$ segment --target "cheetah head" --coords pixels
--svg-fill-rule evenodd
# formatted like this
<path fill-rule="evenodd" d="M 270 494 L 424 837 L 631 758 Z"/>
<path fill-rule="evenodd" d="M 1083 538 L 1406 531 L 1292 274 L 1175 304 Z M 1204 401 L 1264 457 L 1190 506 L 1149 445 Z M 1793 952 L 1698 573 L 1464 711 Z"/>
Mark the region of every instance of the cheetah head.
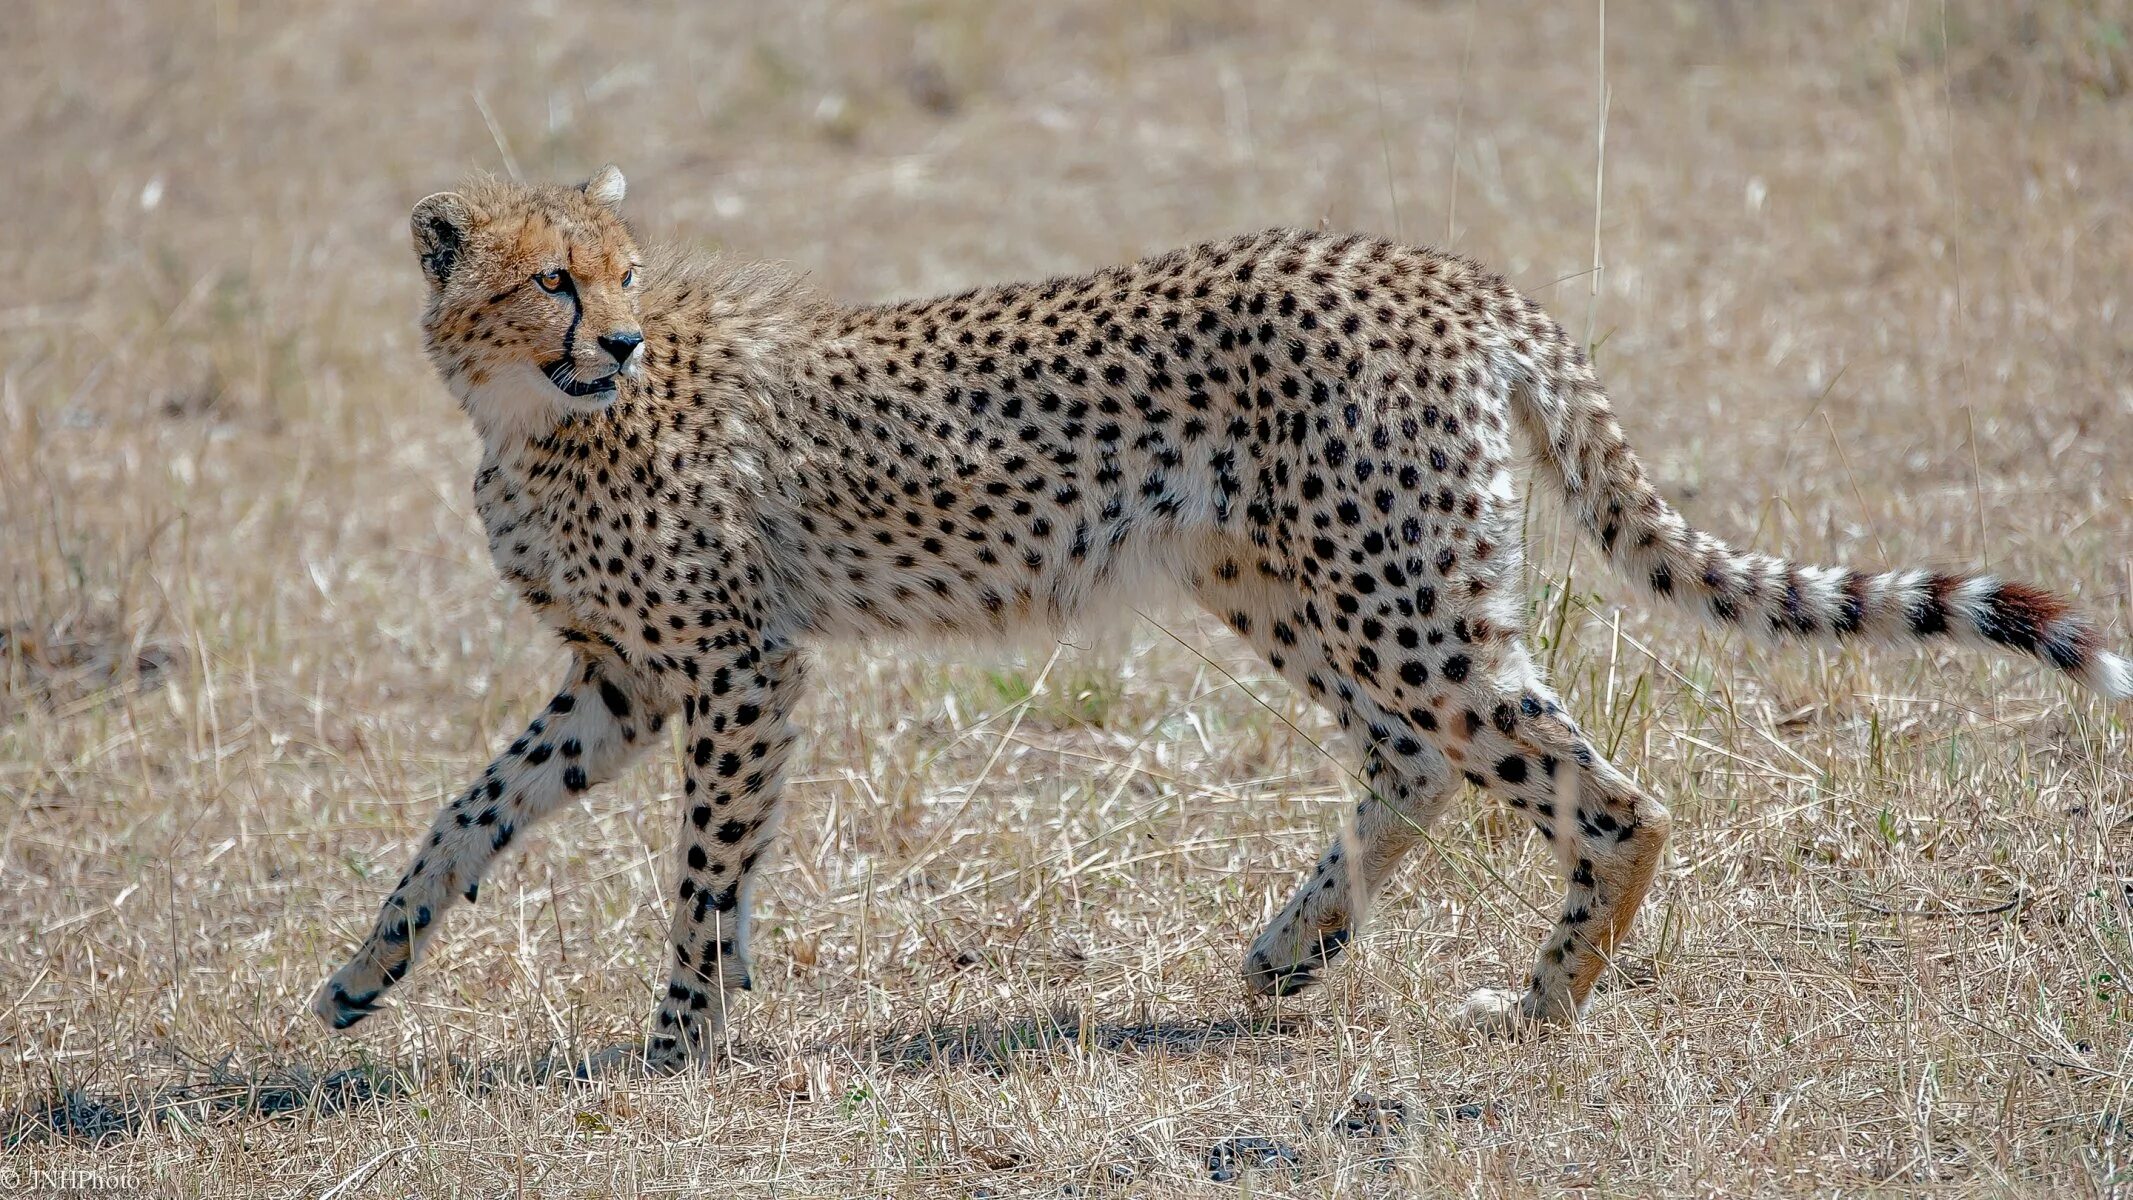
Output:
<path fill-rule="evenodd" d="M 638 310 L 640 258 L 617 208 L 626 193 L 624 176 L 609 165 L 579 187 L 532 186 L 487 179 L 422 199 L 412 211 L 412 240 L 428 289 L 422 324 L 429 357 L 485 436 L 495 442 L 519 435 L 540 436 L 567 418 L 598 413 L 614 401 L 620 386 L 638 374 L 643 334 Z"/>

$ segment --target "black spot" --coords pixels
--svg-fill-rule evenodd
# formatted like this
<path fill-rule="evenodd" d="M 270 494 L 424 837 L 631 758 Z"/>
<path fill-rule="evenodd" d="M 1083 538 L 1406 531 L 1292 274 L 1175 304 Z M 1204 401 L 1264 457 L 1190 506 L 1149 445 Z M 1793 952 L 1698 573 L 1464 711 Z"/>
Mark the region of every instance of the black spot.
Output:
<path fill-rule="evenodd" d="M 1838 612 L 1832 623 L 1833 631 L 1840 635 L 1849 635 L 1857 633 L 1863 621 L 1865 610 L 1867 577 L 1859 572 L 1853 571 L 1848 573 L 1843 586 L 1843 593 Z"/>
<path fill-rule="evenodd" d="M 1910 629 L 1915 635 L 1923 637 L 1948 633 L 1948 612 L 1946 597 L 1958 581 L 1951 576 L 1937 575 L 1928 581 L 1926 594 L 1909 614 Z"/>

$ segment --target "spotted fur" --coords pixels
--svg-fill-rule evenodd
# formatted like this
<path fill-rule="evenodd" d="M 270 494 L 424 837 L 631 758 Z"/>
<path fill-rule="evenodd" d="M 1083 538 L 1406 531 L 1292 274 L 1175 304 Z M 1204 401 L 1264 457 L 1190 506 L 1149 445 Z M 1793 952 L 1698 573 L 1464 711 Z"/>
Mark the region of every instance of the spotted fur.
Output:
<path fill-rule="evenodd" d="M 1526 443 L 1584 526 L 1633 580 L 1719 621 L 1783 636 L 1965 638 L 2030 654 L 2112 697 L 2128 693 L 2126 662 L 2100 649 L 2095 628 L 2049 593 L 1984 577 L 1806 567 L 1733 550 L 1688 526 L 1659 496 L 1626 444 L 1582 351 L 1536 306 L 1469 261 L 1371 238 L 1278 230 L 1195 247 L 1086 275 L 882 306 L 833 305 L 779 274 L 673 249 L 641 254 L 616 212 L 624 184 L 612 167 L 580 189 L 481 182 L 417 205 L 413 237 L 430 291 L 422 322 L 430 358 L 483 437 L 475 493 L 497 567 L 572 651 L 562 689 L 519 738 L 444 809 L 361 949 L 321 990 L 314 1009 L 337 1028 L 367 1016 L 497 854 L 563 801 L 613 776 L 677 719 L 684 777 L 669 980 L 650 1029 L 649 1060 L 671 1068 L 704 1051 L 747 974 L 749 890 L 771 846 L 808 646 L 897 635 L 1005 635 L 1092 618 L 1108 598 L 1158 578 L 1182 585 L 1355 735 L 1370 789 L 1353 822 L 1245 956 L 1251 988 L 1284 995 L 1309 984 L 1349 942 L 1375 890 L 1465 783 L 1495 794 L 1534 823 L 1560 865 L 1565 897 L 1522 994 L 1479 992 L 1470 1011 L 1486 1022 L 1573 1019 L 1651 882 L 1670 823 L 1666 809 L 1599 754 L 1547 685 L 1523 641 L 1521 502 L 1512 482 L 1516 445 Z"/>
<path fill-rule="evenodd" d="M 1657 492 L 1611 416 L 1606 397 L 1587 371 L 1527 375 L 1512 387 L 1513 407 L 1542 456 L 1548 479 L 1618 569 L 1653 595 L 1685 605 L 1707 618 L 1766 637 L 1893 641 L 1944 638 L 2003 648 L 2036 658 L 2110 699 L 2133 695 L 2133 676 L 2125 659 L 2103 649 L 2098 628 L 2065 600 L 2035 587 L 1983 574 L 1939 573 L 1910 569 L 1871 573 L 1840 567 L 1801 565 L 1779 557 L 1742 552 L 1691 526 Z"/>

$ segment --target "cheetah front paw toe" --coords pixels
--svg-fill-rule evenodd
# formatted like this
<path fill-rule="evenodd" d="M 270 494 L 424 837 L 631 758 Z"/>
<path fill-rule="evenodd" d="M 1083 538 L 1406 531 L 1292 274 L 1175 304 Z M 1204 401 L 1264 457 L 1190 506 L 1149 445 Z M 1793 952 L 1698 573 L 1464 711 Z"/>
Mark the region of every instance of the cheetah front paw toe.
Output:
<path fill-rule="evenodd" d="M 686 1030 L 679 1036 L 653 1034 L 637 1052 L 629 1067 L 653 1076 L 673 1076 L 695 1069 L 703 1069 L 720 1060 L 728 1052 L 723 1043 L 724 1029 L 705 1025 Z"/>
<path fill-rule="evenodd" d="M 1289 997 L 1320 983 L 1320 974 L 1345 948 L 1351 937 L 1351 931 L 1344 927 L 1324 931 L 1313 937 L 1307 945 L 1284 950 L 1276 939 L 1263 938 L 1247 955 L 1242 971 L 1248 992 L 1257 997 Z"/>
<path fill-rule="evenodd" d="M 352 993 L 337 980 L 329 980 L 312 999 L 309 1010 L 334 1031 L 346 1030 L 376 1012 L 380 991 L 371 991 Z"/>
<path fill-rule="evenodd" d="M 1242 972 L 1248 994 L 1254 997 L 1287 997 L 1295 995 L 1319 983 L 1316 964 L 1295 964 L 1277 967 L 1262 954 L 1255 953 L 1248 958 Z"/>
<path fill-rule="evenodd" d="M 392 964 L 382 964 L 366 955 L 360 955 L 335 973 L 316 993 L 309 1006 L 312 1013 L 332 1030 L 343 1032 L 378 1011 L 378 1003 L 384 993 L 403 977 L 411 964 L 413 957 L 403 951 Z"/>

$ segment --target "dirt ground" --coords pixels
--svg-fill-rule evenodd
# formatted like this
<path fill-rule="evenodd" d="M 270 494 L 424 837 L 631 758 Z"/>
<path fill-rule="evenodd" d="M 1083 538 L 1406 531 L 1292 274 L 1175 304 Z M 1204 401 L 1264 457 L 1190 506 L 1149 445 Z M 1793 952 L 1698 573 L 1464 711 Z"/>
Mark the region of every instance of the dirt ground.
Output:
<path fill-rule="evenodd" d="M 1444 245 L 1497 266 L 1587 340 L 1652 471 L 1699 525 L 1824 561 L 1977 564 L 2058 584 L 2133 642 L 2133 3 L 1902 0 L 1678 3 L 1133 0 L 533 4 L 81 0 L 10 7 L 0 39 L 0 937 L 0 1194 L 85 1196 L 1943 1195 L 2123 1195 L 2133 1192 L 2133 822 L 2127 719 L 2029 665 L 1972 654 L 1761 649 L 1646 610 L 1536 506 L 1533 628 L 1571 707 L 1677 814 L 1667 871 L 1585 1027 L 1542 1039 L 1484 1041 L 1457 1026 L 1457 998 L 1520 973 L 1555 901 L 1553 869 L 1526 830 L 1474 799 L 1402 874 L 1326 990 L 1255 1009 L 1234 975 L 1243 948 L 1352 806 L 1326 721 L 1220 631 L 1176 605 L 1020 652 L 836 648 L 824 654 L 733 1054 L 704 1077 L 571 1086 L 543 1067 L 638 1034 L 659 980 L 677 771 L 656 761 L 543 827 L 359 1037 L 329 1036 L 302 1006 L 363 931 L 431 814 L 542 701 L 561 652 L 492 572 L 468 495 L 476 439 L 420 357 L 408 207 L 473 168 L 569 180 L 621 163 L 640 233 L 789 263 L 838 296 L 874 300 L 1088 267 L 1261 225 L 1327 225 Z"/>

